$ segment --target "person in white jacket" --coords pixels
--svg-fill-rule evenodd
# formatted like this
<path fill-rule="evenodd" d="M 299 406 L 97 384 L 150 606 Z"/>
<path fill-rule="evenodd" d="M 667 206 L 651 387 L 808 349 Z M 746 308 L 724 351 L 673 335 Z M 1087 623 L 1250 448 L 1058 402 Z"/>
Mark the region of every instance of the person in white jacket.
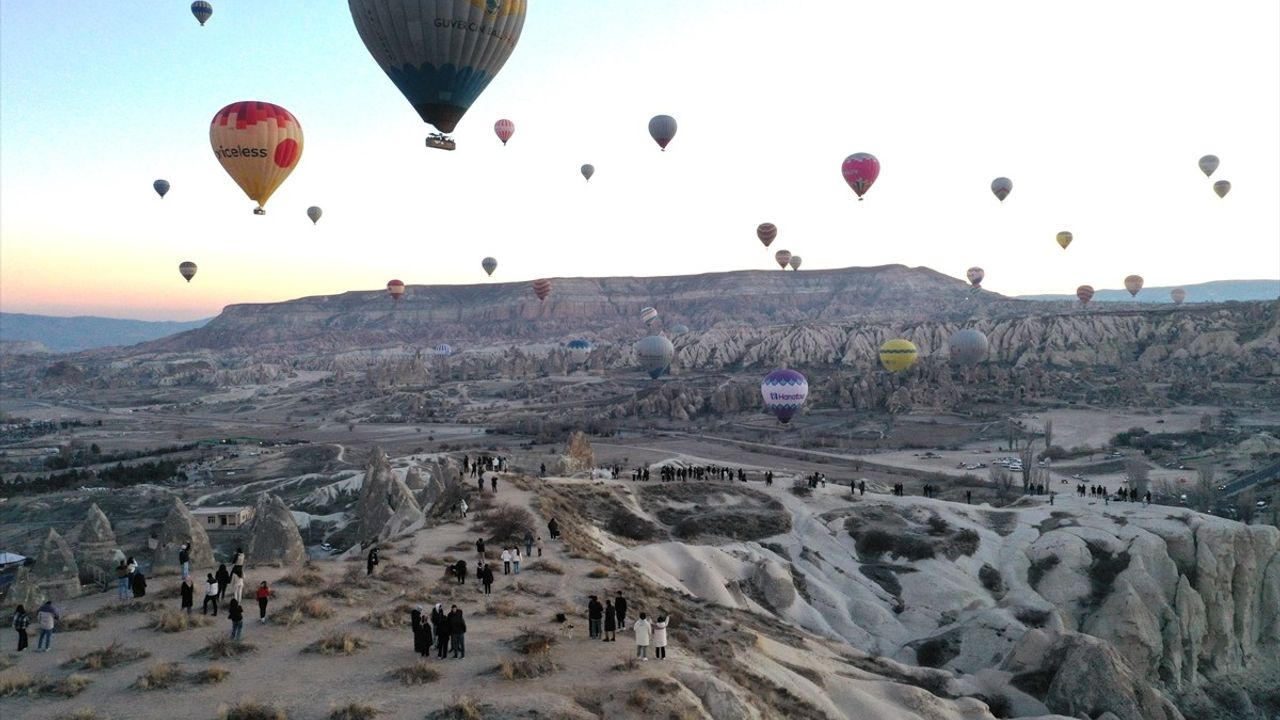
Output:
<path fill-rule="evenodd" d="M 667 628 L 669 624 L 669 618 L 664 614 L 660 614 L 652 624 L 652 644 L 654 648 L 654 655 L 655 659 L 665 659 L 666 655 L 667 637 Z"/>
<path fill-rule="evenodd" d="M 646 661 L 648 648 L 651 642 L 651 634 L 652 628 L 651 624 L 647 618 L 647 614 L 642 612 L 633 627 L 633 631 L 635 635 L 637 647 L 636 657 L 641 661 Z"/>
<path fill-rule="evenodd" d="M 231 579 L 229 587 L 234 599 L 237 603 L 241 603 L 244 589 L 244 580 L 242 572 L 233 571 L 231 575 Z"/>
<path fill-rule="evenodd" d="M 511 553 L 509 549 L 504 549 L 501 554 L 501 560 L 503 564 L 503 574 L 505 575 L 510 574 L 512 558 Z"/>
<path fill-rule="evenodd" d="M 518 546 L 515 546 L 510 549 L 514 574 L 520 574 L 520 566 L 522 559 L 522 555 Z"/>

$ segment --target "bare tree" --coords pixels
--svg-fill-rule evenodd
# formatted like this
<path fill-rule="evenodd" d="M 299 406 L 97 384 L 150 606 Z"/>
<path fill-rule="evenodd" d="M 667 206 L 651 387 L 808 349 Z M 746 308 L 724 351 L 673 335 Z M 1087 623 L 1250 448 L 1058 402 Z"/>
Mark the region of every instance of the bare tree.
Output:
<path fill-rule="evenodd" d="M 1237 509 L 1239 520 L 1247 525 L 1252 523 L 1255 517 L 1256 511 L 1256 493 L 1254 487 L 1250 487 L 1237 495 Z"/>
<path fill-rule="evenodd" d="M 1021 464 L 1021 468 L 1020 473 L 1022 481 L 1024 494 L 1028 492 L 1032 485 L 1033 473 L 1035 466 L 1035 454 L 1033 446 L 1033 442 L 1029 440 L 1026 445 L 1019 453 L 1019 457 Z"/>
<path fill-rule="evenodd" d="M 1049 419 L 1044 422 L 1043 430 L 1043 434 L 1046 450 L 1046 451 L 1053 446 L 1052 440 L 1053 436 L 1053 423 L 1052 419 Z"/>
<path fill-rule="evenodd" d="M 1007 501 L 1012 491 L 1014 482 L 1014 476 L 1007 469 L 993 465 L 989 469 L 989 474 L 992 484 L 994 485 L 997 498 L 1002 504 Z"/>
<path fill-rule="evenodd" d="M 1126 460 L 1125 469 L 1126 483 L 1130 493 L 1130 497 L 1141 497 L 1148 491 L 1150 482 L 1149 477 L 1150 468 L 1145 462 L 1135 457 L 1132 457 Z"/>
<path fill-rule="evenodd" d="M 1194 498 L 1195 507 L 1202 512 L 1208 512 L 1216 503 L 1218 492 L 1215 482 L 1216 471 L 1212 465 L 1204 465 L 1197 468 L 1197 478 L 1194 493 Z"/>

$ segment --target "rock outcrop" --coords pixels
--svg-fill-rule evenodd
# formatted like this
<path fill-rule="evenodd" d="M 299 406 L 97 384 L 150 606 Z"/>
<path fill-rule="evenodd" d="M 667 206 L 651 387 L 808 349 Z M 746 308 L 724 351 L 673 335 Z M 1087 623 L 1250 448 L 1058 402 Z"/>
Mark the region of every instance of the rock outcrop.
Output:
<path fill-rule="evenodd" d="M 6 597 L 6 604 L 24 603 L 30 610 L 46 600 L 60 601 L 77 596 L 81 589 L 79 568 L 70 545 L 55 529 L 49 528 L 41 541 L 32 565 L 21 568 Z"/>
<path fill-rule="evenodd" d="M 103 512 L 95 502 L 90 506 L 82 523 L 75 544 L 76 558 L 82 572 L 86 572 L 91 568 L 108 573 L 113 573 L 118 562 L 125 559 L 124 554 L 118 546 L 111 524 Z"/>
<path fill-rule="evenodd" d="M 422 520 L 421 508 L 413 494 L 402 479 L 396 476 L 385 453 L 376 446 L 372 451 L 356 506 L 356 513 L 361 540 L 384 538 L 402 531 Z"/>
<path fill-rule="evenodd" d="M 562 474 L 569 475 L 579 472 L 589 471 L 596 466 L 595 457 L 589 440 L 583 431 L 574 431 L 570 436 L 565 450 L 560 459 L 559 470 Z"/>
<path fill-rule="evenodd" d="M 293 515 L 280 497 L 272 494 L 263 493 L 258 498 L 249 528 L 249 538 L 246 550 L 246 561 L 251 564 L 295 565 L 306 561 L 305 546 Z"/>
<path fill-rule="evenodd" d="M 193 575 L 198 576 L 213 569 L 215 565 L 212 549 L 206 531 L 194 518 L 186 506 L 179 497 L 174 496 L 169 510 L 157 535 L 157 547 L 152 562 L 153 573 L 158 570 L 179 570 L 178 556 L 183 544 L 190 543 L 191 571 Z"/>

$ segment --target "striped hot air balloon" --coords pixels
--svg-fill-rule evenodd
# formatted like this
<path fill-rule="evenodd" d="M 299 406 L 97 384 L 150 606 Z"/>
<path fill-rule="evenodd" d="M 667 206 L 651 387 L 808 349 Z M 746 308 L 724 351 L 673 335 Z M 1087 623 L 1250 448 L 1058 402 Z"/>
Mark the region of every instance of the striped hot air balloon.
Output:
<path fill-rule="evenodd" d="M 398 302 L 405 291 L 405 286 L 403 282 L 397 279 L 392 279 L 387 284 L 386 288 L 388 293 L 394 301 Z"/>
<path fill-rule="evenodd" d="M 669 143 L 673 138 L 677 130 L 677 124 L 675 119 L 667 115 L 657 115 L 650 120 L 648 127 L 650 135 L 664 152 Z"/>
<path fill-rule="evenodd" d="M 440 356 L 449 356 L 453 354 L 454 350 L 452 346 L 446 343 L 436 344 L 434 348 L 435 355 Z"/>
<path fill-rule="evenodd" d="M 793 271 L 797 271 L 801 265 L 803 259 L 798 255 L 792 255 L 789 259 L 788 264 Z"/>
<path fill-rule="evenodd" d="M 512 121 L 505 119 L 500 119 L 495 123 L 494 128 L 495 133 L 505 146 L 514 133 L 515 129 L 515 125 Z"/>
<path fill-rule="evenodd" d="M 760 224 L 757 228 L 757 237 L 766 248 L 772 243 L 777 236 L 778 228 L 772 223 L 765 222 Z"/>
<path fill-rule="evenodd" d="M 804 375 L 792 369 L 777 369 L 766 375 L 761 384 L 761 391 L 766 409 L 777 417 L 781 423 L 786 424 L 801 410 L 807 398 L 809 388 Z"/>
<path fill-rule="evenodd" d="M 548 279 L 538 279 L 532 282 L 533 291 L 535 295 L 540 301 L 544 301 L 548 297 L 552 290 L 552 282 Z"/>
<path fill-rule="evenodd" d="M 162 199 L 165 197 L 170 188 L 170 183 L 166 180 L 162 179 L 158 179 L 153 182 L 153 188 Z"/>
<path fill-rule="evenodd" d="M 199 24 L 203 27 L 213 13 L 213 8 L 211 4 L 204 0 L 197 0 L 191 4 L 190 10 L 194 17 L 198 20 Z"/>
<path fill-rule="evenodd" d="M 974 329 L 961 329 L 950 336 L 948 344 L 951 361 L 964 365 L 974 365 L 986 360 L 988 356 L 989 345 L 987 337 L 981 331 Z"/>
<path fill-rule="evenodd" d="M 983 268 L 975 266 L 970 268 L 966 272 L 966 277 L 971 284 L 973 288 L 980 288 L 982 282 L 985 276 Z"/>
<path fill-rule="evenodd" d="M 195 275 L 197 271 L 197 267 L 196 263 L 189 261 L 185 261 L 179 264 L 179 271 L 182 277 L 189 283 Z"/>
<path fill-rule="evenodd" d="M 485 257 L 482 261 L 482 268 L 488 276 L 491 276 L 496 269 L 497 263 L 496 259 L 492 257 Z"/>
<path fill-rule="evenodd" d="M 286 109 L 268 102 L 242 101 L 227 105 L 214 116 L 210 128 L 210 141 L 216 158 L 249 198 L 257 202 L 256 214 L 264 214 L 263 205 L 297 166 L 303 150 L 303 134 L 297 119 Z"/>
<path fill-rule="evenodd" d="M 782 269 L 786 269 L 791 259 L 791 253 L 787 250 L 780 250 L 775 253 L 775 260 Z"/>
<path fill-rule="evenodd" d="M 1219 158 L 1214 155 L 1205 155 L 1200 158 L 1198 162 L 1199 167 L 1206 177 L 1210 177 L 1215 172 L 1219 165 Z"/>
<path fill-rule="evenodd" d="M 1068 231 L 1062 231 L 1056 234 L 1056 241 L 1064 251 L 1073 241 L 1073 234 Z"/>
<path fill-rule="evenodd" d="M 905 371 L 915 364 L 918 354 L 916 346 L 908 340 L 899 338 L 889 340 L 882 344 L 879 350 L 879 360 L 885 369 L 895 373 Z"/>
<path fill-rule="evenodd" d="M 1094 288 L 1090 285 L 1080 285 L 1076 290 L 1076 295 L 1082 306 L 1086 306 L 1092 299 L 1095 293 Z"/>
<path fill-rule="evenodd" d="M 647 325 L 651 325 L 657 318 L 659 314 L 655 308 L 651 307 L 645 307 L 641 309 L 640 316 L 643 322 Z"/>
<path fill-rule="evenodd" d="M 1005 200 L 1012 190 L 1012 183 L 1010 179 L 1005 177 L 999 177 L 991 182 L 991 190 L 1001 203 Z"/>

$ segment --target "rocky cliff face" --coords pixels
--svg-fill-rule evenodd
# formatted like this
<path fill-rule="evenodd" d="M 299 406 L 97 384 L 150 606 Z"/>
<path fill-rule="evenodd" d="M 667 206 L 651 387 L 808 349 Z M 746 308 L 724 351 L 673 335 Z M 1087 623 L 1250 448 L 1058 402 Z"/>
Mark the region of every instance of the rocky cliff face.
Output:
<path fill-rule="evenodd" d="M 119 549 L 110 521 L 95 502 L 90 506 L 82 523 L 75 544 L 77 560 L 81 570 L 94 567 L 106 572 L 113 572 L 118 562 L 125 559 L 124 553 Z"/>
<path fill-rule="evenodd" d="M 199 577 L 202 573 L 211 571 L 215 566 L 213 553 L 206 531 L 194 518 L 186 506 L 179 497 L 175 496 L 159 531 L 153 564 L 154 569 L 178 570 L 178 555 L 183 544 L 191 543 L 190 554 L 191 572 L 194 577 Z"/>
<path fill-rule="evenodd" d="M 246 560 L 252 564 L 270 564 L 293 565 L 306 561 L 306 551 L 296 522 L 292 514 L 279 496 L 265 493 L 258 498 L 249 530 L 249 540 L 246 552 Z"/>
<path fill-rule="evenodd" d="M 20 568 L 13 584 L 6 595 L 6 601 L 12 604 L 24 604 L 30 611 L 46 600 L 58 601 L 74 597 L 80 593 L 79 569 L 70 545 L 55 529 L 49 528 L 40 543 L 32 565 Z"/>
<path fill-rule="evenodd" d="M 422 511 L 414 494 L 402 479 L 395 474 L 385 453 L 380 448 L 374 447 L 368 463 L 355 510 L 361 540 L 387 537 L 403 531 L 422 519 Z"/>

